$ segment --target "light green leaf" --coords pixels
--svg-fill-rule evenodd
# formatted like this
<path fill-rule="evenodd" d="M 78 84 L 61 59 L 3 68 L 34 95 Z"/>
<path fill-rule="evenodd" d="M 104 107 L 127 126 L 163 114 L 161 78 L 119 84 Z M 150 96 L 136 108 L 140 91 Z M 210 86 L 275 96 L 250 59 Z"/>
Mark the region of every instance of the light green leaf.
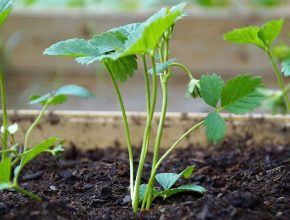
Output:
<path fill-rule="evenodd" d="M 156 47 L 165 31 L 175 23 L 183 14 L 185 5 L 186 4 L 182 3 L 172 8 L 169 10 L 164 8 L 159 11 L 150 17 L 137 28 L 128 38 L 125 44 L 126 49 L 122 55 L 123 56 L 141 54 L 151 53 Z"/>
<path fill-rule="evenodd" d="M 224 109 L 232 113 L 237 114 L 242 114 L 250 112 L 261 105 L 263 97 L 260 93 L 256 90 L 261 87 L 261 78 L 252 76 L 249 74 L 243 74 L 235 77 L 227 82 L 223 89 L 221 99 L 221 104 Z"/>
<path fill-rule="evenodd" d="M 18 176 L 21 171 L 25 165 L 35 158 L 35 157 L 53 147 L 63 141 L 62 140 L 56 137 L 51 137 L 34 146 L 29 150 L 23 153 L 23 156 L 22 156 L 20 165 L 17 166 L 14 171 L 14 176 Z"/>
<path fill-rule="evenodd" d="M 11 12 L 14 4 L 14 2 L 10 0 L 1 0 L 0 3 L 0 27 L 1 27 Z"/>
<path fill-rule="evenodd" d="M 194 192 L 203 193 L 207 191 L 204 187 L 197 185 L 193 184 L 189 184 L 187 185 L 183 185 L 176 188 L 174 188 L 159 192 L 155 194 L 154 198 L 161 197 L 165 200 L 166 199 L 176 194 L 187 192 Z"/>
<path fill-rule="evenodd" d="M 66 96 L 74 96 L 82 98 L 90 98 L 94 96 L 90 91 L 83 87 L 77 85 L 71 84 L 70 85 L 66 85 L 62 87 L 57 90 L 46 94 L 42 96 L 31 96 L 30 99 L 30 104 L 39 104 L 44 105 L 48 100 L 49 104 L 50 105 L 58 105 L 64 103 L 69 98 Z"/>
<path fill-rule="evenodd" d="M 157 181 L 163 188 L 165 190 L 169 189 L 182 177 L 186 179 L 188 179 L 191 175 L 194 170 L 195 167 L 193 166 L 189 166 L 191 167 L 188 167 L 183 171 L 179 174 L 171 173 L 161 173 L 156 175 L 155 177 Z"/>
<path fill-rule="evenodd" d="M 137 69 L 137 65 L 136 56 L 133 55 L 131 56 L 122 57 L 116 60 L 107 59 L 105 62 L 110 70 L 114 76 L 115 79 L 121 81 L 121 82 L 125 82 L 128 78 L 133 76 L 136 69 Z"/>
<path fill-rule="evenodd" d="M 84 57 L 88 56 L 93 57 L 97 57 L 101 55 L 101 54 L 98 49 L 89 42 L 83 39 L 79 39 L 75 38 L 76 39 L 71 39 L 64 41 L 59 42 L 53 45 L 46 49 L 45 50 L 43 54 L 46 55 L 62 56 L 75 57 Z"/>
<path fill-rule="evenodd" d="M 148 184 L 142 184 L 140 186 L 139 193 L 139 197 L 140 203 L 143 199 L 145 194 Z M 157 189 L 153 188 L 153 199 L 155 195 L 156 194 L 159 192 Z"/>
<path fill-rule="evenodd" d="M 169 68 L 169 67 L 172 63 L 176 61 L 176 58 L 172 58 L 174 59 L 171 59 L 163 63 L 157 65 L 156 68 L 157 75 L 159 75 L 163 74 L 164 71 Z M 154 72 L 153 68 L 152 67 L 149 71 L 148 70 L 149 74 L 153 74 Z"/>
<path fill-rule="evenodd" d="M 282 62 L 288 59 L 290 59 L 290 49 L 287 45 L 282 43 L 282 44 L 279 45 L 273 48 L 272 53 L 273 57 L 280 62 Z"/>
<path fill-rule="evenodd" d="M 284 19 L 280 19 L 278 20 L 273 20 L 266 23 L 262 26 L 258 34 L 258 35 L 260 38 L 269 49 L 270 47 L 276 38 L 277 38 L 281 31 L 284 23 Z"/>
<path fill-rule="evenodd" d="M 208 104 L 213 107 L 217 107 L 216 106 L 221 97 L 221 93 L 224 85 L 224 83 L 223 79 L 219 76 L 216 74 L 215 73 L 208 75 L 210 74 L 204 75 L 202 76 L 199 83 L 200 85 L 200 92 L 201 96 L 205 101 Z"/>
<path fill-rule="evenodd" d="M 224 119 L 216 112 L 212 112 L 207 115 L 207 116 L 204 123 L 206 128 L 206 133 L 208 140 L 213 142 L 216 143 L 222 139 L 224 138 L 225 133 L 226 129 L 226 125 Z"/>
<path fill-rule="evenodd" d="M 62 145 L 63 144 L 58 144 L 58 145 L 53 148 L 54 149 L 49 149 L 44 152 L 46 152 L 50 153 L 54 156 L 56 156 L 63 152 L 65 150 Z"/>
<path fill-rule="evenodd" d="M 10 157 L 6 157 L 6 158 L 0 161 L 0 184 L 8 184 L 10 182 L 11 174 L 11 164 L 12 158 Z M 1 192 L 1 188 L 0 186 L 0 190 Z M 3 185 L 2 187 L 4 187 Z"/>
<path fill-rule="evenodd" d="M 260 38 L 259 35 L 260 27 L 256 26 L 248 26 L 250 27 L 245 27 L 237 29 L 233 29 L 235 30 L 229 32 L 224 35 L 224 40 L 234 43 L 241 44 L 253 44 L 265 50 L 268 48 Z"/>
<path fill-rule="evenodd" d="M 186 90 L 185 95 L 186 98 L 190 98 L 191 95 L 194 98 L 201 97 L 200 90 L 200 81 L 195 79 L 191 79 L 188 85 Z"/>
<path fill-rule="evenodd" d="M 285 76 L 287 77 L 290 76 L 290 59 L 286 60 L 282 62 L 282 67 L 281 71 L 284 75 Z"/>
<path fill-rule="evenodd" d="M 10 189 L 13 188 L 11 183 L 1 183 L 0 181 L 0 192 L 6 189 Z"/>

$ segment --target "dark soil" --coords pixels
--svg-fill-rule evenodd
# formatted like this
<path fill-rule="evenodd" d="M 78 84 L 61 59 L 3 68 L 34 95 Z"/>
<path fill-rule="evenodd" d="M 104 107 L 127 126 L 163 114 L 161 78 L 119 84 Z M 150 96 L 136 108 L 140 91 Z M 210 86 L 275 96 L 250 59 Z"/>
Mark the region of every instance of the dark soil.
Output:
<path fill-rule="evenodd" d="M 50 219 L 54 220 L 63 219 L 177 219 L 199 219 L 203 220 L 220 219 L 290 219 L 290 146 L 272 145 L 256 146 L 250 138 L 242 140 L 226 140 L 216 146 L 211 146 L 204 148 L 197 146 L 189 146 L 184 150 L 177 150 L 166 160 L 159 172 L 179 172 L 188 166 L 193 164 L 197 166 L 197 170 L 189 181 L 206 187 L 209 191 L 203 195 L 189 193 L 175 196 L 165 201 L 161 200 L 155 200 L 152 209 L 135 216 L 132 212 L 130 205 L 130 199 L 128 191 L 129 175 L 126 150 L 118 148 L 109 148 L 105 150 L 98 149 L 83 153 L 79 152 L 73 147 L 60 158 L 56 159 L 48 155 L 42 155 L 26 168 L 21 179 L 22 186 L 38 194 L 43 198 L 43 202 L 36 202 L 26 198 L 13 191 L 6 191 L 0 194 L 0 219 Z M 150 167 L 148 162 L 145 167 L 145 177 L 149 175 Z"/>

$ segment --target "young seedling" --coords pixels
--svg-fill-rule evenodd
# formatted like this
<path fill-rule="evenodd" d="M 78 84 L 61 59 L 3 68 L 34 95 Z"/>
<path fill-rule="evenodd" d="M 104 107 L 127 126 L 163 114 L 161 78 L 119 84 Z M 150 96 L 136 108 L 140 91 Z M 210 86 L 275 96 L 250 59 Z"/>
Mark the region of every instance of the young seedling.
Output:
<path fill-rule="evenodd" d="M 290 67 L 289 52 L 288 48 L 284 46 L 282 47 L 276 48 L 276 54 L 280 55 L 280 59 L 283 59 L 282 64 L 282 68 L 280 72 L 277 62 L 274 58 L 272 48 L 273 43 L 279 35 L 282 29 L 284 22 L 283 18 L 278 20 L 273 20 L 266 23 L 261 26 L 251 26 L 235 29 L 229 32 L 224 35 L 224 39 L 227 41 L 239 44 L 250 44 L 254 45 L 263 50 L 268 57 L 273 67 L 280 88 L 280 92 L 272 92 L 263 90 L 262 92 L 266 96 L 268 101 L 268 105 L 272 106 L 273 112 L 277 111 L 277 108 L 282 108 L 286 113 L 290 111 L 290 103 L 288 95 L 290 89 L 289 85 L 285 86 L 285 82 L 283 81 L 282 74 L 286 77 L 290 76 Z"/>
<path fill-rule="evenodd" d="M 261 79 L 248 74 L 238 75 L 226 83 L 216 74 L 207 74 L 202 76 L 200 80 L 195 79 L 189 69 L 184 65 L 175 61 L 175 59 L 170 59 L 169 44 L 176 22 L 185 16 L 184 11 L 185 4 L 180 4 L 171 8 L 163 8 L 143 22 L 130 24 L 114 28 L 98 35 L 89 40 L 75 38 L 59 42 L 51 46 L 43 52 L 47 55 L 52 55 L 74 57 L 80 64 L 90 64 L 94 62 L 101 62 L 107 69 L 110 76 L 120 104 L 123 118 L 128 150 L 130 169 L 130 191 L 133 211 L 137 213 L 141 204 L 141 210 L 150 208 L 153 200 L 157 197 L 166 198 L 173 194 L 187 191 L 206 192 L 202 186 L 189 185 L 172 188 L 178 179 L 182 177 L 188 178 L 192 172 L 192 167 L 179 174 L 168 173 L 164 174 L 157 174 L 157 170 L 170 153 L 177 147 L 179 143 L 193 131 L 204 124 L 209 141 L 218 142 L 223 138 L 226 128 L 225 122 L 219 113 L 224 110 L 234 114 L 243 114 L 252 111 L 261 104 L 262 96 L 256 91 L 261 85 Z M 168 82 L 173 74 L 174 68 L 181 68 L 189 78 L 187 93 L 195 98 L 200 97 L 209 105 L 213 107 L 213 111 L 203 120 L 187 130 L 161 157 L 159 153 L 167 110 L 168 96 Z M 131 135 L 122 95 L 118 85 L 118 81 L 125 82 L 128 78 L 133 76 L 137 66 L 137 57 L 139 57 L 143 65 L 147 109 L 147 120 L 144 131 L 144 136 L 137 171 L 135 172 Z M 155 111 L 156 99 L 158 87 L 158 78 L 159 78 L 162 91 L 162 108 L 154 146 L 154 151 L 150 176 L 147 185 L 142 185 L 141 179 L 152 133 L 152 121 Z M 155 178 L 164 190 L 155 189 Z"/>
<path fill-rule="evenodd" d="M 2 148 L 0 148 L 1 159 L 0 164 L 0 191 L 7 189 L 13 189 L 35 200 L 41 200 L 40 197 L 26 190 L 19 185 L 18 180 L 21 172 L 26 165 L 37 156 L 42 153 L 47 152 L 55 155 L 64 150 L 62 147 L 63 140 L 56 137 L 51 137 L 33 146 L 29 142 L 30 136 L 33 130 L 40 122 L 45 112 L 49 106 L 63 104 L 68 98 L 68 96 L 73 96 L 89 98 L 93 95 L 85 88 L 75 85 L 67 85 L 42 96 L 32 96 L 31 99 L 30 104 L 41 104 L 43 107 L 39 114 L 26 132 L 23 147 L 16 141 L 14 135 L 18 129 L 18 125 L 14 124 L 9 126 L 8 122 L 6 102 L 7 97 L 6 96 L 3 71 L 0 68 L 0 80 L 2 108 L 2 123 L 0 138 Z M 2 24 L 12 9 L 13 3 L 7 0 L 0 2 L 0 24 Z"/>

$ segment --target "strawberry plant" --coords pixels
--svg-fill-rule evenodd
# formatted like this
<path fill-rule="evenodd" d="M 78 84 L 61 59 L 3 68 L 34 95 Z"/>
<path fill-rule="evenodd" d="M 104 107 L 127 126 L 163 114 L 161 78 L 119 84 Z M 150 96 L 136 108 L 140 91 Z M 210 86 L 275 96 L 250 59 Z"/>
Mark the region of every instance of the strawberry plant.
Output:
<path fill-rule="evenodd" d="M 251 44 L 263 50 L 269 59 L 271 63 L 276 76 L 280 91 L 278 92 L 263 90 L 262 91 L 267 98 L 268 105 L 270 105 L 274 113 L 277 112 L 277 108 L 283 109 L 280 111 L 286 113 L 290 111 L 290 103 L 289 99 L 288 94 L 290 90 L 290 85 L 285 85 L 282 75 L 286 77 L 290 76 L 290 58 L 289 49 L 286 45 L 282 45 L 273 49 L 272 51 L 272 46 L 274 42 L 279 35 L 282 29 L 284 23 L 284 19 L 280 19 L 278 20 L 274 20 L 267 22 L 261 26 L 251 26 L 235 29 L 229 32 L 224 35 L 224 39 L 227 41 L 239 44 Z M 278 65 L 277 60 L 274 55 L 282 62 L 282 67 L 280 72 Z"/>
<path fill-rule="evenodd" d="M 176 23 L 185 16 L 184 10 L 185 4 L 179 4 L 171 8 L 164 8 L 154 14 L 143 22 L 130 24 L 114 28 L 108 31 L 95 36 L 88 40 L 76 38 L 59 42 L 51 46 L 44 51 L 45 55 L 74 57 L 78 63 L 86 65 L 96 62 L 102 63 L 106 68 L 116 92 L 123 118 L 129 158 L 130 174 L 130 189 L 132 208 L 136 214 L 141 206 L 141 210 L 150 208 L 154 199 L 158 197 L 166 198 L 176 193 L 188 191 L 205 192 L 205 188 L 192 184 L 174 187 L 179 178 L 189 178 L 194 168 L 189 168 L 180 174 L 169 173 L 163 174 L 157 174 L 158 169 L 162 163 L 181 141 L 200 126 L 205 125 L 208 139 L 213 142 L 218 142 L 223 138 L 226 130 L 226 124 L 220 113 L 226 111 L 235 114 L 243 114 L 252 111 L 260 105 L 263 97 L 257 90 L 261 85 L 261 79 L 248 74 L 242 74 L 237 76 L 225 83 L 221 77 L 214 73 L 203 75 L 200 79 L 196 79 L 187 67 L 170 57 L 170 43 Z M 201 121 L 190 128 L 167 149 L 164 154 L 160 156 L 160 146 L 163 134 L 164 122 L 166 117 L 168 101 L 168 83 L 176 68 L 183 70 L 189 78 L 189 82 L 186 93 L 188 97 L 197 98 L 202 98 L 208 105 L 212 107 L 212 111 Z M 131 142 L 131 134 L 124 102 L 119 86 L 119 82 L 124 83 L 131 77 L 133 77 L 137 69 L 137 58 L 142 62 L 146 95 L 147 117 L 137 171 L 134 166 L 133 149 Z M 153 160 L 151 166 L 151 174 L 146 185 L 141 182 L 145 160 L 148 154 L 149 144 L 152 137 L 152 120 L 156 110 L 155 108 L 157 100 L 158 80 L 162 91 L 162 108 L 154 146 Z M 155 188 L 155 179 L 163 189 Z"/>
<path fill-rule="evenodd" d="M 0 191 L 7 189 L 13 189 L 35 200 L 41 200 L 41 198 L 33 193 L 21 187 L 18 180 L 21 172 L 26 165 L 37 156 L 42 153 L 47 152 L 55 155 L 64 150 L 62 147 L 63 140 L 56 137 L 51 137 L 35 145 L 29 143 L 31 134 L 35 127 L 38 125 L 49 106 L 63 104 L 68 98 L 68 96 L 86 97 L 91 97 L 92 95 L 88 90 L 77 85 L 67 85 L 60 88 L 55 91 L 50 92 L 42 96 L 32 96 L 30 103 L 43 105 L 43 107 L 39 114 L 35 119 L 27 131 L 25 135 L 24 143 L 23 147 L 16 141 L 14 135 L 18 129 L 18 125 L 14 124 L 9 126 L 7 113 L 6 96 L 3 71 L 0 68 L 0 83 L 1 91 L 2 113 L 2 123 L 0 139 L 1 144 L 0 155 L 1 153 L 0 170 Z M 2 24 L 12 10 L 13 2 L 8 0 L 0 1 L 0 24 Z"/>

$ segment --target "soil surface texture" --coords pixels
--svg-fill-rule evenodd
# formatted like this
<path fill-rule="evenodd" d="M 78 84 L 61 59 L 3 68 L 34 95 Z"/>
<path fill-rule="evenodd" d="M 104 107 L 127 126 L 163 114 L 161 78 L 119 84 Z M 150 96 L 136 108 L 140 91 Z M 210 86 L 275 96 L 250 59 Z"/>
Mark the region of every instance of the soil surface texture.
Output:
<path fill-rule="evenodd" d="M 195 165 L 198 169 L 187 182 L 199 184 L 207 188 L 208 192 L 203 195 L 192 193 L 186 193 L 174 196 L 164 201 L 160 199 L 155 200 L 151 210 L 134 215 L 130 206 L 130 198 L 128 189 L 129 183 L 129 169 L 126 149 L 112 147 L 105 150 L 97 149 L 86 152 L 80 152 L 73 146 L 57 159 L 47 154 L 39 157 L 26 167 L 20 179 L 22 187 L 35 192 L 43 198 L 43 202 L 36 202 L 24 197 L 15 191 L 5 191 L 0 193 L 0 219 L 11 219 L 32 220 L 45 219 L 49 220 L 82 219 L 160 219 L 164 220 L 171 219 L 197 219 L 201 220 L 222 219 L 255 219 L 259 220 L 268 219 L 290 219 L 290 145 L 269 145 L 257 146 L 249 137 L 244 139 L 227 139 L 217 145 L 208 146 L 207 148 L 199 146 L 189 146 L 184 149 L 177 149 L 163 164 L 158 172 L 174 172 L 178 173 L 190 165 Z M 146 163 L 143 183 L 147 180 L 150 173 L 150 163 Z M 138 158 L 136 153 L 135 157 L 137 166 Z M 148 161 L 153 156 L 149 155 Z"/>

